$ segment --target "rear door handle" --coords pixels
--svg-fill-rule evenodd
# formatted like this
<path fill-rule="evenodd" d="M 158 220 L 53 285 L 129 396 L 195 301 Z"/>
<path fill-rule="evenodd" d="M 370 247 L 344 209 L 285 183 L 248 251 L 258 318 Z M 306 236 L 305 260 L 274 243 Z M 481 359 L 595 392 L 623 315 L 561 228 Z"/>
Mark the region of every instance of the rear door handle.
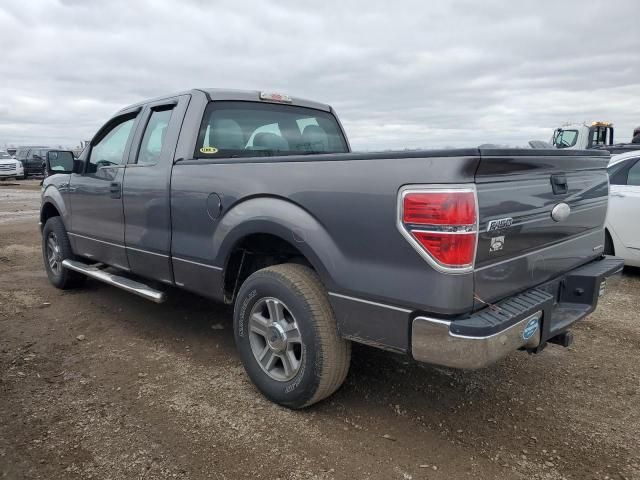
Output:
<path fill-rule="evenodd" d="M 111 198 L 113 198 L 117 199 L 121 198 L 121 183 L 117 182 L 111 182 L 110 185 L 110 194 Z"/>
<path fill-rule="evenodd" d="M 625 198 L 627 196 L 621 193 L 610 193 L 610 196 L 613 197 Z"/>

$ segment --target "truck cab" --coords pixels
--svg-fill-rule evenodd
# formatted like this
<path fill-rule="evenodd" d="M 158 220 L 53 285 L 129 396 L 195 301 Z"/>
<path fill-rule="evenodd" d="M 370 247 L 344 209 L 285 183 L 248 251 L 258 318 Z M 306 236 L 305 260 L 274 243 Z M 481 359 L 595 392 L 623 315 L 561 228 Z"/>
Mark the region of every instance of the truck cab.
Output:
<path fill-rule="evenodd" d="M 590 124 L 582 123 L 567 124 L 554 130 L 550 143 L 554 147 L 560 149 L 580 150 L 595 149 L 607 150 L 612 154 L 616 154 L 639 149 L 640 145 L 634 144 L 614 143 L 614 127 L 613 123 L 605 121 L 595 121 Z"/>
<path fill-rule="evenodd" d="M 599 121 L 595 121 L 590 124 L 570 124 L 557 128 L 554 132 L 550 142 L 555 148 L 580 150 L 613 146 L 614 132 L 614 128 L 612 122 Z"/>

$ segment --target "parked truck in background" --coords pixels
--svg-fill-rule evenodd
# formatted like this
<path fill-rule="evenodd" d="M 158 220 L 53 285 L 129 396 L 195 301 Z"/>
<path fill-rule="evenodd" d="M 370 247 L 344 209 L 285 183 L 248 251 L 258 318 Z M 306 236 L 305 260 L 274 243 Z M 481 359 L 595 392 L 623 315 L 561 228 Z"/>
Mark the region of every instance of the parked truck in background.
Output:
<path fill-rule="evenodd" d="M 571 324 L 593 311 L 608 277 L 622 269 L 621 259 L 603 255 L 605 218 L 608 199 L 607 152 L 594 150 L 467 149 L 353 154 L 341 125 L 331 106 L 284 95 L 214 89 L 194 90 L 139 103 L 121 110 L 101 128 L 77 160 L 71 152 L 53 151 L 48 154 L 48 175 L 43 184 L 41 216 L 43 258 L 51 284 L 62 289 L 77 287 L 89 276 L 161 303 L 165 298 L 164 286 L 179 287 L 234 306 L 234 332 L 239 354 L 251 381 L 272 401 L 297 409 L 324 399 L 338 389 L 348 373 L 352 340 L 407 355 L 418 361 L 458 368 L 483 368 L 515 350 L 539 352 L 550 342 L 569 345 Z"/>
<path fill-rule="evenodd" d="M 22 163 L 25 179 L 30 175 L 43 175 L 45 171 L 46 153 L 52 149 L 48 147 L 28 146 L 20 146 L 16 152 L 16 159 Z"/>
<path fill-rule="evenodd" d="M 573 149 L 577 150 L 594 149 L 608 150 L 612 155 L 640 149 L 640 144 L 624 143 L 614 144 L 614 125 L 609 122 L 597 121 L 590 124 L 568 124 L 558 128 L 554 132 L 551 139 L 551 145 L 556 148 L 561 149 Z"/>
<path fill-rule="evenodd" d="M 24 176 L 24 170 L 22 164 L 17 160 L 12 157 L 8 152 L 0 150 L 0 182 L 9 179 L 22 179 Z"/>

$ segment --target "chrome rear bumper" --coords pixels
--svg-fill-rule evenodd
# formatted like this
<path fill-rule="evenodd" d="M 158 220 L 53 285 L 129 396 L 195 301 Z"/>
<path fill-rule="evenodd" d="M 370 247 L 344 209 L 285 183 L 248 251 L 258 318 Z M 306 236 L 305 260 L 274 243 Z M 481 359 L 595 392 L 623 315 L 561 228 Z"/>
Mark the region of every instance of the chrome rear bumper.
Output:
<path fill-rule="evenodd" d="M 562 276 L 537 287 L 506 299 L 475 313 L 468 318 L 451 321 L 424 316 L 418 316 L 413 320 L 411 341 L 413 358 L 419 361 L 456 368 L 475 369 L 488 366 L 513 351 L 523 348 L 536 352 L 541 351 L 547 342 L 552 342 L 567 331 L 572 324 L 594 311 L 597 305 L 599 296 L 603 293 L 606 279 L 620 273 L 623 267 L 622 259 L 610 256 L 605 256 L 568 272 Z"/>
<path fill-rule="evenodd" d="M 539 311 L 500 332 L 484 337 L 473 337 L 455 334 L 450 331 L 451 322 L 427 317 L 417 317 L 413 320 L 412 351 L 413 357 L 418 361 L 446 366 L 455 368 L 474 369 L 485 367 L 495 362 L 509 353 L 523 347 L 534 348 L 540 344 L 541 334 L 540 322 L 543 311 Z M 525 338 L 530 332 L 531 326 L 535 319 L 537 326 L 535 331 L 530 337 Z"/>

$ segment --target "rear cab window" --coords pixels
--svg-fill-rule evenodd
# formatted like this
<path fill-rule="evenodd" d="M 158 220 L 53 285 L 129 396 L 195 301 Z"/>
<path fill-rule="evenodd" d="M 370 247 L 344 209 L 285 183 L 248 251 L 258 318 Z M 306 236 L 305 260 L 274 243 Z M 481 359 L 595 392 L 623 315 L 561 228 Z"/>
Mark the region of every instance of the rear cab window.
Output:
<path fill-rule="evenodd" d="M 329 112 L 312 108 L 281 104 L 244 101 L 212 101 L 206 108 L 196 144 L 194 158 L 227 158 L 284 155 L 298 155 L 322 153 L 347 153 L 348 149 L 343 133 L 335 117 Z"/>

